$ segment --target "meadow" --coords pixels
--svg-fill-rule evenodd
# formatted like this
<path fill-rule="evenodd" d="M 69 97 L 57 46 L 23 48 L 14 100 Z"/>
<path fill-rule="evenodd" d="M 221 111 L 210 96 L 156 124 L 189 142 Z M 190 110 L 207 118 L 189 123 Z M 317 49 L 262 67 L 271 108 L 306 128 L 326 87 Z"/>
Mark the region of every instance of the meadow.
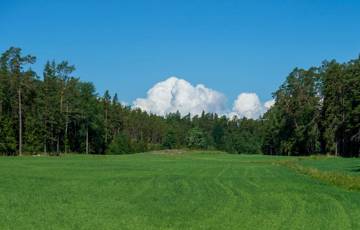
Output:
<path fill-rule="evenodd" d="M 325 158 L 309 157 L 300 159 L 295 157 L 278 157 L 258 155 L 236 155 L 217 152 L 180 152 L 176 151 L 113 156 L 87 155 L 70 155 L 58 157 L 0 157 L 0 229 L 189 229 L 360 229 L 360 191 L 349 189 L 295 170 L 282 162 L 292 161 L 304 168 L 314 168 L 322 172 L 334 172 L 350 176 L 358 180 L 360 176 L 360 159 Z"/>

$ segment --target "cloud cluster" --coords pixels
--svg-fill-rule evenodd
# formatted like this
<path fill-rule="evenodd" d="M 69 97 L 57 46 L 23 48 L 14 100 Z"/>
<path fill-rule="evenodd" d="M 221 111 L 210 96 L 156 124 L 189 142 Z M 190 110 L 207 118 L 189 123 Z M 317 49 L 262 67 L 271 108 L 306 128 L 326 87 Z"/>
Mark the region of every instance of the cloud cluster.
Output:
<path fill-rule="evenodd" d="M 234 114 L 240 117 L 244 117 L 251 118 L 259 117 L 262 113 L 263 111 L 263 107 L 257 94 L 253 93 L 241 93 L 234 102 L 232 114 Z"/>
<path fill-rule="evenodd" d="M 257 94 L 253 93 L 241 93 L 234 102 L 232 112 L 230 113 L 230 117 L 232 117 L 236 115 L 238 117 L 254 118 L 254 119 L 258 118 L 274 105 L 275 101 L 274 99 L 264 102 L 266 103 L 262 104 Z"/>
<path fill-rule="evenodd" d="M 190 113 L 193 115 L 201 114 L 202 111 L 216 113 L 232 117 L 236 116 L 256 119 L 265 112 L 274 104 L 273 99 L 262 104 L 258 96 L 254 93 L 241 93 L 235 101 L 231 112 L 226 106 L 226 98 L 223 94 L 212 89 L 210 89 L 201 84 L 194 86 L 185 80 L 174 77 L 171 77 L 166 80 L 155 84 L 147 93 L 147 98 L 138 98 L 133 102 L 133 106 L 149 112 L 160 115 L 165 115 L 169 113 L 178 111 L 183 115 Z"/>
<path fill-rule="evenodd" d="M 275 99 L 271 99 L 271 100 L 265 102 L 264 105 L 264 106 L 266 110 L 270 109 L 275 103 Z"/>
<path fill-rule="evenodd" d="M 136 99 L 133 103 L 134 107 L 136 107 L 146 111 L 160 115 L 165 115 L 169 113 L 178 111 L 183 115 L 190 113 L 194 115 L 199 114 L 203 111 L 217 113 L 221 113 L 225 110 L 226 98 L 224 95 L 214 90 L 207 88 L 201 84 L 194 86 L 185 80 L 174 77 L 171 77 L 166 80 L 155 84 L 147 93 L 147 97 Z"/>

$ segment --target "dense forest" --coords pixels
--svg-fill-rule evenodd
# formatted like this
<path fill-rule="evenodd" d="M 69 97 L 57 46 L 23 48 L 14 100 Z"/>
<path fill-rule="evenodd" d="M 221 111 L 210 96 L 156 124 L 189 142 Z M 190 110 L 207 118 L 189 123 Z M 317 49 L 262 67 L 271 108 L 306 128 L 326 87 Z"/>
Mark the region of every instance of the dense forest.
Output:
<path fill-rule="evenodd" d="M 159 116 L 126 106 L 120 103 L 116 94 L 112 95 L 107 91 L 102 96 L 97 94 L 94 85 L 88 82 L 84 82 L 74 75 L 75 67 L 65 61 L 59 62 L 47 61 L 41 77 L 30 68 L 36 61 L 35 56 L 22 54 L 21 49 L 12 47 L 1 55 L 0 64 L 0 153 L 6 155 L 36 154 L 41 153 L 55 155 L 62 153 L 121 154 L 163 149 L 185 148 L 196 149 L 215 149 L 235 153 L 286 155 L 332 154 L 342 156 L 359 156 L 360 150 L 360 58 L 342 64 L 335 61 L 323 62 L 321 66 L 308 69 L 294 69 L 273 96 L 276 104 L 257 120 L 243 118 L 220 116 L 216 114 L 204 112 L 200 115 L 190 115 L 182 116 L 178 113 L 172 113 L 165 116 Z"/>
<path fill-rule="evenodd" d="M 286 80 L 274 94 L 275 104 L 262 118 L 264 134 L 263 138 L 263 152 L 267 154 L 294 155 L 308 155 L 316 153 L 330 154 L 342 156 L 360 156 L 360 58 L 357 59 L 341 64 L 334 61 L 324 61 L 320 67 L 313 67 L 307 70 L 295 68 L 289 75 Z"/>

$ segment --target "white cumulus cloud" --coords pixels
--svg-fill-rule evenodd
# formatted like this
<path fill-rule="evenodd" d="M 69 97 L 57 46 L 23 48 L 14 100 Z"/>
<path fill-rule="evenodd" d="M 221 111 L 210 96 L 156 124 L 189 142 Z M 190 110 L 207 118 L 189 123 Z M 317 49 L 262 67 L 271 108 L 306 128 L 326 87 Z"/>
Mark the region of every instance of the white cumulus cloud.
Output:
<path fill-rule="evenodd" d="M 190 113 L 193 115 L 197 115 L 202 113 L 202 111 L 214 113 L 221 115 L 226 115 L 230 117 L 236 116 L 240 118 L 244 117 L 256 119 L 265 113 L 270 107 L 274 105 L 275 101 L 271 100 L 267 101 L 263 104 L 256 93 L 241 93 L 234 102 L 232 110 L 226 107 L 226 97 L 221 93 L 212 89 L 210 89 L 201 84 L 194 86 L 185 80 L 175 77 L 171 77 L 154 85 L 147 93 L 146 98 L 138 98 L 133 103 L 133 107 L 138 108 L 151 113 L 159 115 L 164 115 L 178 111 L 183 115 Z"/>
<path fill-rule="evenodd" d="M 241 93 L 234 102 L 232 111 L 229 116 L 232 117 L 236 116 L 241 118 L 243 117 L 256 119 L 258 118 L 274 105 L 275 101 L 274 99 L 264 102 L 266 103 L 262 104 L 257 94 L 255 93 Z"/>
<path fill-rule="evenodd" d="M 238 116 L 239 117 L 254 118 L 258 118 L 262 113 L 263 112 L 263 108 L 259 98 L 256 93 L 241 93 L 241 95 L 240 93 L 235 101 L 234 101 L 232 114 L 234 114 Z"/>
<path fill-rule="evenodd" d="M 199 114 L 203 111 L 217 113 L 223 113 L 226 107 L 226 97 L 222 94 L 214 90 L 208 88 L 201 84 L 194 86 L 185 80 L 175 77 L 171 77 L 166 80 L 155 84 L 147 93 L 147 97 L 136 99 L 133 103 L 134 107 L 159 115 L 165 115 L 169 113 L 178 111 L 183 115 L 190 113 L 193 115 Z"/>
<path fill-rule="evenodd" d="M 270 109 L 275 103 L 275 99 L 271 99 L 271 100 L 265 102 L 264 105 L 264 106 L 266 110 Z"/>

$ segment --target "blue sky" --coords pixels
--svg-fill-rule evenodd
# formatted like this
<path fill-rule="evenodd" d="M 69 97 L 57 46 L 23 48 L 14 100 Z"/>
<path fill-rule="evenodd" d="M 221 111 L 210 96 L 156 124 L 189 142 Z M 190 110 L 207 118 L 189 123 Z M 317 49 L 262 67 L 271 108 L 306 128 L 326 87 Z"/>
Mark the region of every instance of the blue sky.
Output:
<path fill-rule="evenodd" d="M 174 75 L 184 79 L 195 85 L 202 84 L 225 94 L 230 105 L 241 92 L 255 92 L 263 102 L 271 98 L 271 93 L 275 91 L 294 67 L 307 67 L 320 64 L 322 60 L 334 58 L 342 62 L 357 57 L 360 52 L 360 1 L 315 1 L 208 1 L 153 1 L 149 0 L 139 1 L 15 1 L 0 1 L 0 48 L 1 52 L 11 46 L 23 47 L 24 52 L 36 55 L 38 59 L 35 69 L 40 73 L 46 60 L 67 60 L 76 65 L 77 69 L 76 73 L 82 80 L 94 82 L 100 95 L 107 88 L 113 93 L 117 92 L 122 101 L 131 102 L 137 98 L 146 96 L 146 91 L 156 83 Z"/>

